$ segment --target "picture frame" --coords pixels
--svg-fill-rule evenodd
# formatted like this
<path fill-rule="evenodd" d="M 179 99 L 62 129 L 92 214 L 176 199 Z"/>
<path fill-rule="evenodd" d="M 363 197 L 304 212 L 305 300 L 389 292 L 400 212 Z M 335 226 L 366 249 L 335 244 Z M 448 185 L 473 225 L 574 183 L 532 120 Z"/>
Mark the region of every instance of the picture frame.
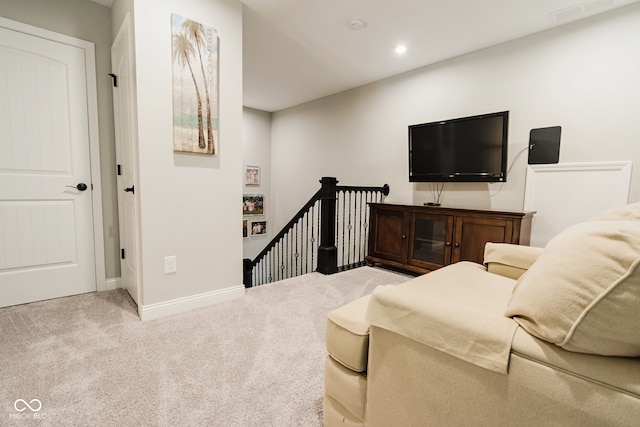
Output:
<path fill-rule="evenodd" d="M 249 235 L 248 230 L 248 220 L 243 220 L 243 238 L 248 238 Z"/>
<path fill-rule="evenodd" d="M 263 215 L 265 211 L 264 210 L 264 194 L 243 194 L 243 215 Z"/>
<path fill-rule="evenodd" d="M 253 166 L 247 165 L 245 168 L 245 185 L 260 185 L 260 167 L 258 166 Z"/>
<path fill-rule="evenodd" d="M 262 235 L 266 235 L 267 231 L 267 223 L 264 219 L 260 221 L 252 221 L 251 224 L 251 235 L 254 236 Z"/>

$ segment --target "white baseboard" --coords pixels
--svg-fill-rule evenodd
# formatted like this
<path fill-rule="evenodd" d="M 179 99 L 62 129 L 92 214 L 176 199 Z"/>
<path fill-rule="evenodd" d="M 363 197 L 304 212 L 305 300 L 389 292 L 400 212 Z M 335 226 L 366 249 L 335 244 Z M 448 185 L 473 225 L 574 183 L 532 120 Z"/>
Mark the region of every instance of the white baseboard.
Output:
<path fill-rule="evenodd" d="M 105 291 L 117 289 L 121 288 L 121 277 L 117 277 L 115 278 L 106 279 L 105 286 Z"/>
<path fill-rule="evenodd" d="M 99 292 L 107 291 L 111 291 L 115 289 L 120 289 L 122 286 L 122 279 L 119 277 L 113 277 L 110 279 L 105 279 L 105 281 L 100 284 L 99 282 L 96 290 Z"/>
<path fill-rule="evenodd" d="M 245 286 L 235 286 L 232 287 L 205 293 L 154 304 L 144 305 L 138 307 L 138 313 L 142 321 L 155 319 L 166 316 L 176 314 L 211 305 L 231 300 L 245 295 Z"/>

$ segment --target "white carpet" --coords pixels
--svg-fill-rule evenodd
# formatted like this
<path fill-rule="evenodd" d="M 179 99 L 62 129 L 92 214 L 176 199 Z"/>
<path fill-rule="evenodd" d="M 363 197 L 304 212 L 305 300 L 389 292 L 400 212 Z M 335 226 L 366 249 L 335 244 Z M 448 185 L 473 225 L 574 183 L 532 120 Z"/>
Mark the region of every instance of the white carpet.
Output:
<path fill-rule="evenodd" d="M 139 321 L 133 301 L 124 290 L 94 293 L 0 309 L 0 425 L 27 425 L 173 426 L 177 425 L 210 426 L 322 426 L 323 365 L 326 352 L 324 342 L 326 315 L 329 311 L 373 290 L 377 285 L 396 284 L 409 280 L 407 276 L 376 268 L 362 267 L 330 276 L 314 273 L 250 289 L 243 298 L 178 315 L 145 322 Z M 40 411 L 30 411 L 19 398 L 35 407 L 41 402 Z"/>

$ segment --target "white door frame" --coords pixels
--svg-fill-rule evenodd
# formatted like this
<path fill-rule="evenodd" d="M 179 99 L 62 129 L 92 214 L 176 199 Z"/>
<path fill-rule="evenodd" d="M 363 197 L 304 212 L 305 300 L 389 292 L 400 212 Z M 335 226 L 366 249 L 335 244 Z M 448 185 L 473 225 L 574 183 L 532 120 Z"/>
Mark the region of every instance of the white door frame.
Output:
<path fill-rule="evenodd" d="M 91 190 L 92 205 L 95 275 L 96 291 L 102 291 L 107 290 L 104 254 L 104 239 L 102 205 L 100 162 L 98 113 L 97 90 L 95 59 L 95 48 L 94 43 L 8 19 L 0 17 L 0 26 L 12 30 L 21 32 L 83 49 L 85 53 L 85 63 L 87 104 L 88 130 L 92 191 Z"/>

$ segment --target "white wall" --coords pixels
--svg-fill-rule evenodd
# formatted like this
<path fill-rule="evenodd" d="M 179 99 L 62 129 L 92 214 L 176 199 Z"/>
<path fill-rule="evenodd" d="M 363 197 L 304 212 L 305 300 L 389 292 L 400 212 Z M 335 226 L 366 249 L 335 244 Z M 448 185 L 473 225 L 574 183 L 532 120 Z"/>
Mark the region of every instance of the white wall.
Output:
<path fill-rule="evenodd" d="M 96 65 L 96 79 L 98 103 L 98 123 L 99 127 L 102 206 L 106 278 L 116 278 L 120 276 L 119 249 L 115 164 L 112 89 L 108 74 L 111 70 L 110 65 L 111 27 L 111 9 L 86 0 L 0 0 L 0 16 L 91 42 L 95 44 Z"/>
<path fill-rule="evenodd" d="M 244 107 L 243 112 L 243 151 L 244 165 L 259 166 L 261 178 L 259 185 L 244 185 L 243 194 L 263 194 L 265 202 L 265 215 L 248 215 L 243 218 L 248 221 L 249 230 L 247 238 L 243 239 L 243 258 L 254 259 L 270 240 L 277 231 L 272 229 L 271 179 L 271 113 Z M 265 235 L 251 236 L 251 221 L 267 221 L 267 232 Z"/>
<path fill-rule="evenodd" d="M 142 308 L 242 286 L 242 252 L 240 195 L 242 190 L 242 4 L 236 0 L 137 0 L 133 3 L 134 17 L 138 114 L 139 166 L 140 182 L 135 185 L 140 199 L 141 236 Z M 219 119 L 220 123 L 218 153 L 213 156 L 173 152 L 172 127 L 171 16 L 172 12 L 217 29 L 219 40 Z M 164 256 L 177 256 L 177 274 L 164 275 Z"/>
<path fill-rule="evenodd" d="M 640 150 L 638 146 L 640 131 L 640 86 L 637 81 L 640 74 L 640 4 L 634 4 L 608 13 L 450 60 L 346 92 L 274 113 L 272 127 L 272 197 L 274 201 L 276 221 L 281 225 L 316 191 L 320 176 L 336 176 L 343 185 L 390 185 L 391 191 L 387 202 L 422 203 L 433 200 L 427 184 L 408 183 L 407 126 L 412 124 L 505 110 L 510 110 L 509 163 L 527 143 L 531 128 L 562 125 L 560 162 L 619 160 L 633 160 L 634 168 L 629 201 L 640 201 Z M 477 208 L 523 209 L 527 155 L 526 151 L 515 164 L 505 184 L 461 183 L 447 184 L 443 204 Z"/>

